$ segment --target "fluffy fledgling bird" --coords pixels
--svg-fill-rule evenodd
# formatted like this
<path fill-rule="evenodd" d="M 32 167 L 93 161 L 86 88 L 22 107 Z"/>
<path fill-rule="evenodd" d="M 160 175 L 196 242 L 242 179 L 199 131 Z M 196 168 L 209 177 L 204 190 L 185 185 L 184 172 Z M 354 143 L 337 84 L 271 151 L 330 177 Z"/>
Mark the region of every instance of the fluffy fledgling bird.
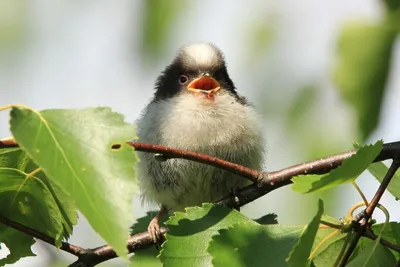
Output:
<path fill-rule="evenodd" d="M 260 117 L 254 108 L 248 103 L 244 97 L 240 96 L 228 74 L 226 65 L 222 52 L 214 45 L 207 43 L 197 43 L 181 47 L 174 60 L 157 79 L 154 97 L 144 110 L 142 115 L 138 122 L 138 133 L 139 141 L 149 143 L 162 145 L 207 154 L 255 169 L 260 170 L 263 158 L 263 141 Z M 158 238 L 160 216 L 166 211 L 182 211 L 186 207 L 200 205 L 205 202 L 214 202 L 249 183 L 246 180 L 231 173 L 214 167 L 182 159 L 169 159 L 165 161 L 157 160 L 153 154 L 137 152 L 141 160 L 138 166 L 138 175 L 143 199 L 148 202 L 158 204 L 161 208 L 159 213 L 151 222 L 148 229 L 154 241 Z"/>

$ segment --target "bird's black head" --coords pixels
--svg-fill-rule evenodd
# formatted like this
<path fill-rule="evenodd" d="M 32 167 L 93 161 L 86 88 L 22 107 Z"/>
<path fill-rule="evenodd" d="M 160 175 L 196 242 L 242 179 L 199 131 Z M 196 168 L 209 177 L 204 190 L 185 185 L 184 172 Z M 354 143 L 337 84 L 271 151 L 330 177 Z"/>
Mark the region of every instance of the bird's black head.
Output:
<path fill-rule="evenodd" d="M 212 98 L 220 90 L 226 90 L 238 99 L 239 97 L 235 91 L 235 87 L 228 74 L 224 58 L 222 52 L 214 45 L 207 43 L 196 43 L 191 45 L 185 46 L 179 49 L 177 56 L 158 78 L 156 84 L 155 101 L 164 100 L 175 96 L 181 93 L 191 93 L 204 95 Z"/>

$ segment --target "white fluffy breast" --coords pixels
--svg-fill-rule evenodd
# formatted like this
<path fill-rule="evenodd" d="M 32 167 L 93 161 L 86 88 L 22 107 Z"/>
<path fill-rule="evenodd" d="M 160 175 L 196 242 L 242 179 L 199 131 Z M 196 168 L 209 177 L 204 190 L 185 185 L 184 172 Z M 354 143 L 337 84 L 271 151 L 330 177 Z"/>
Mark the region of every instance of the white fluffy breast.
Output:
<path fill-rule="evenodd" d="M 260 119 L 253 107 L 240 104 L 235 98 L 226 91 L 220 90 L 212 101 L 190 93 L 183 93 L 167 100 L 150 103 L 138 123 L 138 135 L 140 141 L 208 154 L 252 168 L 259 169 L 261 165 L 263 153 L 263 142 Z M 204 202 L 215 201 L 228 194 L 232 188 L 239 188 L 245 185 L 246 181 L 242 178 L 217 168 L 181 159 L 171 159 L 161 163 L 156 161 L 152 155 L 138 152 L 141 161 L 138 166 L 138 173 L 143 196 L 145 200 L 165 205 L 176 210 L 188 206 L 199 205 Z"/>
<path fill-rule="evenodd" d="M 202 99 L 192 94 L 182 94 L 171 99 L 150 104 L 139 126 L 139 137 L 149 142 L 161 144 L 177 148 L 194 150 L 200 152 L 206 152 L 214 146 L 219 146 L 228 144 L 232 147 L 241 142 L 259 142 L 261 133 L 261 123 L 258 115 L 252 107 L 243 105 L 237 102 L 233 96 L 226 92 L 220 92 L 214 100 Z"/>

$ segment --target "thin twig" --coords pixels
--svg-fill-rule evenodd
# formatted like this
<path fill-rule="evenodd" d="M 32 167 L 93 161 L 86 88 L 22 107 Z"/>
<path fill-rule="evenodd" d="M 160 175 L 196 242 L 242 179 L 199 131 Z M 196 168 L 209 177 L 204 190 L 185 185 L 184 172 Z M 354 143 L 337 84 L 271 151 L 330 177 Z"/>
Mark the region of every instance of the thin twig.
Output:
<path fill-rule="evenodd" d="M 103 246 L 92 249 L 87 249 L 84 254 L 81 254 L 76 262 L 72 263 L 69 267 L 75 267 L 80 266 L 84 263 L 84 266 L 94 266 L 98 264 L 114 258 L 118 257 L 114 250 L 108 244 Z M 136 234 L 132 235 L 127 241 L 127 246 L 129 253 L 135 252 L 141 250 L 154 246 L 154 243 L 150 236 L 149 232 L 143 232 Z M 160 227 L 160 233 L 164 236 L 168 229 L 165 227 Z"/>
<path fill-rule="evenodd" d="M 258 182 L 263 175 L 263 173 L 259 171 L 237 164 L 227 161 L 223 160 L 219 158 L 204 154 L 189 151 L 180 149 L 175 149 L 160 145 L 155 145 L 146 143 L 136 142 L 128 142 L 136 151 L 140 151 L 150 153 L 158 153 L 162 154 L 166 158 L 180 158 L 198 162 L 213 166 L 219 168 L 223 169 L 246 178 L 253 182 Z"/>
<path fill-rule="evenodd" d="M 382 238 L 381 237 L 380 243 L 385 246 L 389 248 L 398 252 L 400 252 L 400 245 L 394 244 Z M 373 232 L 371 228 L 367 227 L 365 231 L 363 232 L 363 236 L 368 238 L 372 240 L 376 240 L 378 237 L 378 235 L 377 235 Z"/>
<path fill-rule="evenodd" d="M 43 241 L 53 246 L 56 246 L 56 242 L 54 238 L 48 236 L 34 229 L 11 220 L 4 217 L 0 215 L 0 223 L 1 223 L 12 228 L 29 235 L 35 238 Z M 82 248 L 81 247 L 70 244 L 67 242 L 62 242 L 61 245 L 60 249 L 73 255 L 78 256 L 82 253 L 82 252 L 86 250 Z"/>
<path fill-rule="evenodd" d="M 344 267 L 355 249 L 359 240 L 364 233 L 368 227 L 368 222 L 372 215 L 382 196 L 390 182 L 397 170 L 400 166 L 400 159 L 397 153 L 397 157 L 394 158 L 392 163 L 383 180 L 375 194 L 373 198 L 367 207 L 364 212 L 364 217 L 362 222 L 359 228 L 356 232 L 354 237 L 351 242 L 339 266 Z"/>
<path fill-rule="evenodd" d="M 356 151 L 354 150 L 297 165 L 273 172 L 261 172 L 217 158 L 208 155 L 170 148 L 163 146 L 148 144 L 137 142 L 128 142 L 138 151 L 153 153 L 159 153 L 168 158 L 181 158 L 206 164 L 221 168 L 249 179 L 255 183 L 235 192 L 235 201 L 230 195 L 217 202 L 231 207 L 240 207 L 278 188 L 282 187 L 291 183 L 291 178 L 298 175 L 305 174 L 322 174 L 327 173 L 341 165 L 343 161 L 354 155 Z M 114 251 L 108 245 L 92 249 L 83 249 L 63 241 L 61 249 L 74 255 L 78 255 L 78 261 L 69 266 L 94 266 L 99 263 L 117 257 Z M 147 232 L 134 235 L 128 240 L 128 251 L 132 252 L 152 246 L 153 243 Z M 374 161 L 376 162 L 388 159 L 393 159 L 400 156 L 400 142 L 384 144 L 382 151 Z M 8 223 L 1 219 L 0 222 L 44 241 L 54 246 L 54 239 L 48 237 L 31 229 L 26 227 L 20 227 L 18 224 Z M 5 148 L 18 147 L 18 144 L 13 140 L 9 139 L 0 141 L 0 149 Z M 162 227 L 162 232 L 164 233 L 168 230 Z"/>

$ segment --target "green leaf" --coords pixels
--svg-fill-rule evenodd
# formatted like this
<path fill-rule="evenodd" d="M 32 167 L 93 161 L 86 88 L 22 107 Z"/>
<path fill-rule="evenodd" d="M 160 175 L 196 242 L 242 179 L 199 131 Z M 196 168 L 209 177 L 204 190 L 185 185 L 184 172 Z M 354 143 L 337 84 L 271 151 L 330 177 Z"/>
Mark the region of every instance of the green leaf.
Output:
<path fill-rule="evenodd" d="M 305 226 L 297 243 L 292 249 L 287 260 L 289 266 L 297 267 L 301 267 L 310 266 L 311 261 L 308 259 L 317 233 L 323 212 L 324 212 L 322 200 L 318 200 L 318 208 L 317 213 L 315 216 L 307 226 Z"/>
<path fill-rule="evenodd" d="M 398 222 L 391 222 L 386 225 L 386 226 L 382 234 L 382 238 L 394 244 L 400 244 L 400 223 Z M 372 225 L 372 229 L 378 236 L 382 231 L 382 229 L 384 225 L 384 223 L 380 223 L 382 224 L 376 224 Z M 398 252 L 393 251 L 395 254 L 397 260 L 400 260 L 400 253 Z"/>
<path fill-rule="evenodd" d="M 154 246 L 135 252 L 134 256 L 131 257 L 131 266 L 138 267 L 136 266 L 145 267 L 161 267 L 163 266 L 160 260 L 157 256 L 159 254 L 159 250 Z"/>
<path fill-rule="evenodd" d="M 76 204 L 78 208 L 85 216 L 92 227 L 112 246 L 119 256 L 127 259 L 126 239 L 129 226 L 133 219 L 131 202 L 134 193 L 138 192 L 137 183 L 133 167 L 137 160 L 133 150 L 125 141 L 135 138 L 135 128 L 123 121 L 123 117 L 107 108 L 93 108 L 74 110 L 46 110 L 40 112 L 28 109 L 12 108 L 10 124 L 12 133 L 17 142 L 45 173 L 47 177 L 66 192 Z"/>
<path fill-rule="evenodd" d="M 258 225 L 257 223 L 241 214 L 240 212 L 219 205 L 207 204 L 203 204 L 203 207 L 191 207 L 186 209 L 186 213 L 176 212 L 167 222 L 169 230 L 166 236 L 166 242 L 162 245 L 162 249 L 160 256 L 162 263 L 166 266 L 194 266 L 198 267 L 205 266 L 211 266 L 211 256 L 207 250 L 211 238 L 221 229 L 226 228 L 238 222 L 246 222 L 252 225 Z"/>
<path fill-rule="evenodd" d="M 8 227 L 0 224 L 0 243 L 4 243 L 6 245 L 10 252 L 5 258 L 0 259 L 0 266 L 3 266 L 7 264 L 11 264 L 15 263 L 23 257 L 34 256 L 36 255 L 31 251 L 31 247 L 35 242 L 32 237 L 28 235 Z"/>
<path fill-rule="evenodd" d="M 303 230 L 303 227 L 295 227 L 279 225 L 253 225 L 245 223 L 239 223 L 227 229 L 222 229 L 219 231 L 220 235 L 215 235 L 212 240 L 208 251 L 213 257 L 212 263 L 214 267 L 226 267 L 224 266 L 234 267 L 249 266 L 256 267 L 275 266 L 273 267 L 288 266 L 285 260 L 288 256 L 292 248 L 297 242 Z"/>
<path fill-rule="evenodd" d="M 62 223 L 63 219 L 58 207 L 51 193 L 46 186 L 38 179 L 35 176 L 27 178 L 27 174 L 17 170 L 0 167 L 0 203 L 2 203 L 2 207 L 0 211 L 1 216 L 24 225 L 35 229 L 58 240 L 58 245 L 60 244 L 64 231 Z M 32 238 L 21 233 L 10 229 L 6 226 L 0 224 L 0 242 L 5 243 L 10 250 L 13 259 L 17 260 L 21 257 L 34 255 L 28 252 L 33 242 Z M 21 238 L 20 246 L 14 243 Z M 9 259 L 3 261 L 6 263 Z"/>
<path fill-rule="evenodd" d="M 335 229 L 329 228 L 321 228 L 318 232 L 314 243 L 313 250 L 313 254 L 312 261 L 316 267 L 320 267 L 333 266 L 333 264 L 337 258 L 344 245 L 345 239 L 347 234 Z"/>
<path fill-rule="evenodd" d="M 372 163 L 368 168 L 368 171 L 381 183 L 386 174 L 388 170 L 388 167 L 382 162 Z M 400 173 L 397 171 L 390 182 L 387 188 L 390 193 L 398 200 L 400 199 Z"/>
<path fill-rule="evenodd" d="M 52 189 L 46 182 L 46 176 L 39 177 L 41 173 L 37 173 L 33 176 L 27 179 L 27 174 L 38 168 L 26 155 L 20 148 L 0 149 L 0 202 L 3 206 L 0 210 L 0 215 L 13 221 L 17 222 L 46 234 L 56 239 L 56 243 L 59 245 L 63 237 L 67 239 L 72 232 L 72 226 L 77 222 L 77 215 L 75 206 L 59 191 L 56 196 Z M 36 255 L 31 252 L 30 248 L 34 243 L 34 239 L 30 236 L 1 224 L 0 225 L 0 241 L 6 244 L 11 253 L 5 258 L 0 260 L 0 265 L 16 263 L 21 257 L 32 256 Z"/>
<path fill-rule="evenodd" d="M 54 235 L 53 237 L 57 239 L 58 244 L 63 236 L 67 240 L 72 233 L 73 225 L 77 225 L 77 217 L 76 206 L 67 194 L 60 188 L 45 176 L 44 172 L 38 172 L 33 176 L 43 182 L 43 186 L 46 186 L 49 191 L 52 195 L 61 215 L 61 220 L 57 219 L 57 223 L 61 222 L 64 229 L 64 233 L 58 237 Z M 4 167 L 13 169 L 18 170 L 25 173 L 30 173 L 36 170 L 39 167 L 19 148 L 12 148 L 8 149 L 4 149 L 0 150 L 0 167 Z M 18 193 L 16 190 L 16 194 Z"/>
<path fill-rule="evenodd" d="M 392 252 L 387 248 L 379 243 L 375 242 L 370 242 L 370 244 L 365 248 L 352 260 L 345 267 L 381 267 L 396 266 L 396 260 Z"/>
<path fill-rule="evenodd" d="M 353 22 L 347 24 L 342 30 L 339 37 L 338 54 L 338 61 L 333 77 L 341 95 L 354 109 L 356 113 L 361 140 L 364 142 L 376 127 L 380 116 L 382 101 L 386 86 L 393 50 L 393 45 L 396 38 L 396 33 L 391 23 L 382 22 L 378 24 L 374 24 L 367 22 Z"/>
<path fill-rule="evenodd" d="M 312 259 L 316 267 L 332 266 L 344 244 L 344 241 L 347 234 L 331 228 L 320 228 L 317 234 L 314 245 L 313 250 L 318 246 L 319 247 Z M 386 227 L 381 237 L 386 240 L 395 244 L 400 244 L 400 223 L 390 222 Z M 351 259 L 355 259 L 361 253 L 375 242 L 364 237 L 360 239 Z M 383 224 L 373 224 L 372 229 L 377 235 L 382 231 Z M 340 224 L 340 221 L 332 219 L 330 219 L 325 216 L 323 216 L 322 220 L 332 222 L 330 223 Z M 400 253 L 394 252 L 397 260 L 400 259 Z M 351 233 L 350 241 L 353 236 Z M 320 246 L 319 246 L 321 242 L 323 244 Z"/>
<path fill-rule="evenodd" d="M 325 175 L 302 175 L 292 178 L 293 183 L 292 188 L 295 191 L 301 193 L 308 193 L 323 190 L 354 181 L 373 161 L 382 149 L 383 142 L 381 140 L 372 145 L 367 145 L 360 148 L 357 151 L 353 156 L 343 162 L 342 165 Z"/>

